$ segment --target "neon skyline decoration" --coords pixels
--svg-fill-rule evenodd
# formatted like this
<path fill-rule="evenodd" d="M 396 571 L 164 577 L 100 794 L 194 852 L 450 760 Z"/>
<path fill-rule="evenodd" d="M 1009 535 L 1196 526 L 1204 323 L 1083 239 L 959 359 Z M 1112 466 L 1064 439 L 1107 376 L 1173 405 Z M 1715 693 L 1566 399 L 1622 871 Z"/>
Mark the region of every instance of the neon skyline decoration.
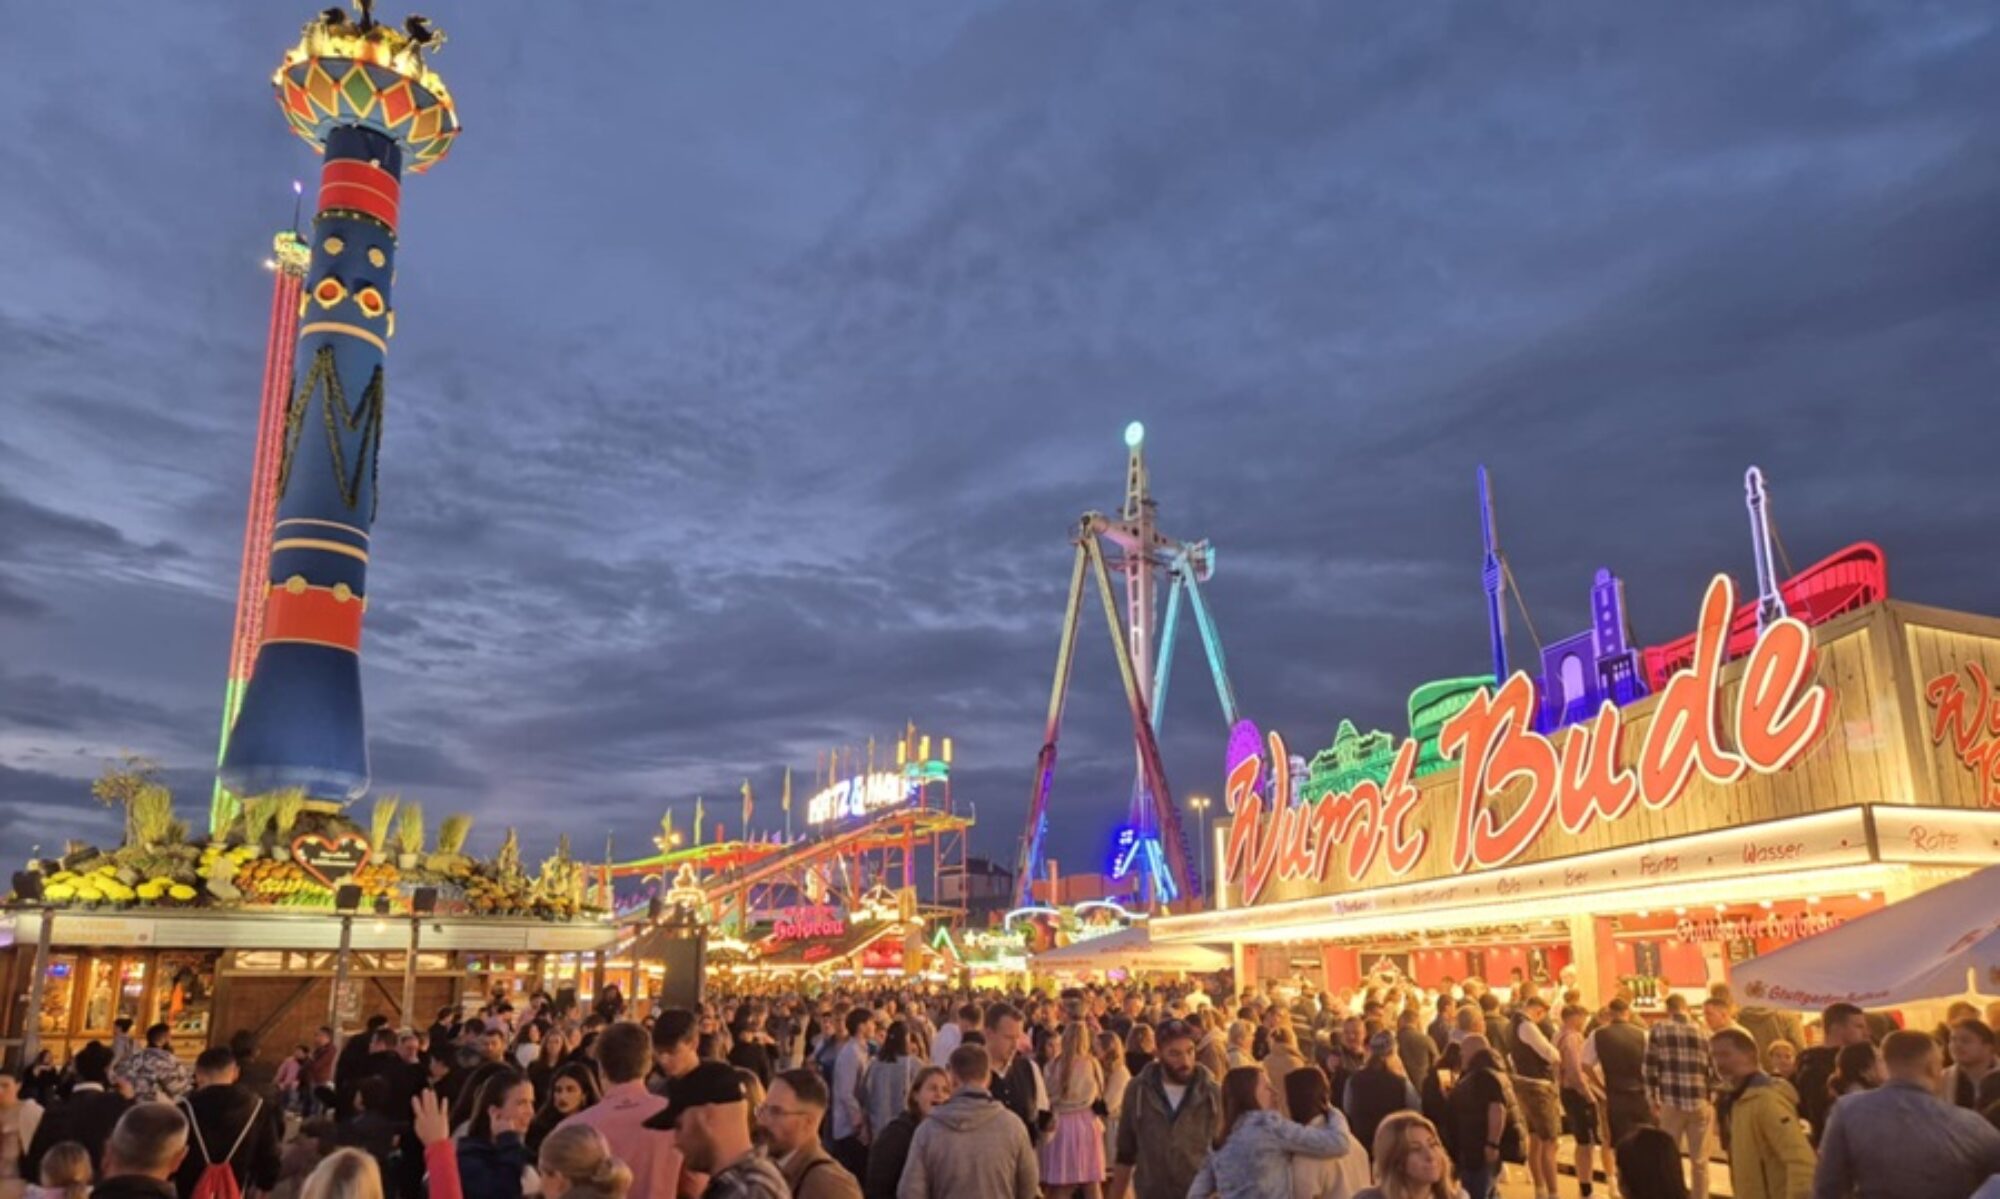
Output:
<path fill-rule="evenodd" d="M 1716 784 L 1729 785 L 1750 772 L 1773 773 L 1787 768 L 1820 739 L 1831 715 L 1831 690 L 1813 677 L 1812 633 L 1792 616 L 1773 621 L 1751 646 L 1734 712 L 1724 713 L 1719 688 L 1736 594 L 1732 580 L 1720 574 L 1710 583 L 1701 608 L 1693 663 L 1667 681 L 1632 767 L 1617 761 L 1625 721 L 1622 709 L 1606 698 L 1591 721 L 1569 727 L 1560 743 L 1538 731 L 1535 680 L 1517 671 L 1497 693 L 1483 688 L 1442 727 L 1439 745 L 1445 760 L 1461 765 L 1449 853 L 1453 873 L 1503 866 L 1527 852 L 1553 821 L 1573 836 L 1602 821 L 1618 821 L 1640 804 L 1650 811 L 1670 807 L 1686 793 L 1697 774 Z M 1230 761 L 1225 807 L 1234 815 L 1222 875 L 1241 884 L 1240 903 L 1254 904 L 1272 879 L 1324 878 L 1343 847 L 1346 877 L 1357 880 L 1383 859 L 1393 879 L 1409 874 L 1433 848 L 1428 831 L 1409 827 L 1420 794 L 1413 784 L 1416 741 L 1404 740 L 1384 783 L 1365 778 L 1350 791 L 1309 794 L 1294 802 L 1291 762 L 1281 735 L 1267 737 L 1268 754 L 1253 752 Z M 1504 818 L 1491 803 L 1495 795 L 1521 780 L 1530 784 L 1527 798 Z"/>

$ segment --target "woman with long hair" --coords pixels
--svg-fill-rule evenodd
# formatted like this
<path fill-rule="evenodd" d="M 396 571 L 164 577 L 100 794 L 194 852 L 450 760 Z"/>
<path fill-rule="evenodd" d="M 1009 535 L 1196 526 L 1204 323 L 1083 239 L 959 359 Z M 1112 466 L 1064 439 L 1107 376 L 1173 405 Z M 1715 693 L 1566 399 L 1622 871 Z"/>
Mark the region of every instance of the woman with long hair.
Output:
<path fill-rule="evenodd" d="M 1222 1081 L 1223 1125 L 1215 1147 L 1204 1162 L 1188 1193 L 1188 1199 L 1293 1199 L 1292 1163 L 1295 1157 L 1332 1158 L 1353 1151 L 1353 1141 L 1343 1128 L 1305 1128 L 1285 1118 L 1277 1109 L 1279 1099 L 1267 1073 L 1259 1066 L 1233 1068 Z"/>
<path fill-rule="evenodd" d="M 1343 1112 L 1332 1101 L 1329 1082 L 1322 1068 L 1307 1065 L 1290 1073 L 1284 1078 L 1284 1096 L 1287 1113 L 1293 1121 L 1306 1127 L 1339 1129 L 1355 1147 L 1335 1158 L 1296 1157 L 1292 1163 L 1293 1199 L 1350 1199 L 1369 1184 L 1370 1178 L 1366 1147 L 1357 1142 Z"/>
<path fill-rule="evenodd" d="M 548 1083 L 546 1098 L 530 1123 L 524 1137 L 524 1147 L 529 1155 L 537 1154 L 544 1139 L 568 1117 L 594 1105 L 603 1097 L 598 1072 L 591 1066 L 581 1063 L 571 1063 L 558 1068 Z"/>
<path fill-rule="evenodd" d="M 357 1148 L 341 1148 L 326 1156 L 307 1178 L 300 1193 L 300 1199 L 385 1199 L 379 1166 L 371 1154 Z"/>
<path fill-rule="evenodd" d="M 535 1114 L 532 1087 L 524 1076 L 503 1068 L 502 1072 L 490 1075 L 480 1090 L 465 1135 L 458 1140 L 458 1167 L 464 1191 L 481 1199 L 522 1199 L 530 1161 L 522 1139 Z"/>
<path fill-rule="evenodd" d="M 908 1025 L 901 1019 L 889 1023 L 879 1056 L 867 1066 L 861 1085 L 864 1111 L 871 1136 L 886 1127 L 906 1108 L 913 1080 L 922 1063 L 911 1054 Z"/>
<path fill-rule="evenodd" d="M 1104 1129 L 1097 1113 L 1105 1107 L 1103 1070 L 1089 1049 L 1089 1029 L 1081 1019 L 1073 1019 L 1062 1029 L 1058 1051 L 1046 1072 L 1046 1084 L 1054 1120 L 1053 1132 L 1040 1146 L 1041 1177 L 1050 1199 L 1064 1199 L 1075 1193 L 1086 1199 L 1098 1199 L 1105 1174 Z"/>
<path fill-rule="evenodd" d="M 543 1197 L 550 1199 L 624 1199 L 633 1182 L 633 1174 L 629 1167 L 613 1155 L 608 1142 L 596 1128 L 579 1124 L 558 1128 L 542 1142 L 537 1159 Z"/>
<path fill-rule="evenodd" d="M 550 1089 L 555 1075 L 565 1062 L 572 1046 L 570 1033 L 563 1025 L 557 1024 L 550 1027 L 539 1042 L 537 1057 L 524 1068 L 535 1091 L 538 1103 L 546 1104 L 550 1096 Z"/>
<path fill-rule="evenodd" d="M 949 1072 L 938 1066 L 925 1066 L 915 1074 L 905 1110 L 876 1131 L 869 1149 L 863 1189 L 864 1199 L 894 1199 L 917 1127 L 933 1110 L 951 1097 L 953 1086 Z"/>
<path fill-rule="evenodd" d="M 1116 1032 L 1104 1029 L 1096 1034 L 1095 1049 L 1097 1058 L 1104 1075 L 1104 1099 L 1106 1107 L 1105 1128 L 1105 1153 L 1107 1162 L 1112 1161 L 1115 1155 L 1117 1125 L 1122 1115 L 1123 1100 L 1132 1076 L 1124 1061 L 1121 1042 Z"/>
<path fill-rule="evenodd" d="M 1461 1199 L 1464 1193 L 1455 1180 L 1452 1165 L 1436 1126 L 1418 1112 L 1405 1111 L 1392 1114 L 1378 1126 L 1373 1148 L 1375 1185 L 1356 1192 L 1353 1199 Z"/>

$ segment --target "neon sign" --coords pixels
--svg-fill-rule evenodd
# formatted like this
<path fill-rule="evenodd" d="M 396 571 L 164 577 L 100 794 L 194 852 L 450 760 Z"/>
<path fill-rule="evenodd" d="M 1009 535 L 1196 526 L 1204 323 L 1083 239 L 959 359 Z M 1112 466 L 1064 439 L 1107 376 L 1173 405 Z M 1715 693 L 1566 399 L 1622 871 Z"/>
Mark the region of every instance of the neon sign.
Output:
<path fill-rule="evenodd" d="M 1633 768 L 1619 765 L 1625 720 L 1623 711 L 1607 699 L 1593 718 L 1563 730 L 1559 740 L 1535 731 L 1538 706 L 1533 679 L 1517 672 L 1495 693 L 1484 688 L 1444 724 L 1437 741 L 1443 758 L 1461 764 L 1449 849 L 1453 873 L 1503 866 L 1524 854 L 1555 821 L 1570 835 L 1580 835 L 1600 821 L 1619 821 L 1636 806 L 1661 811 L 1681 799 L 1698 774 L 1716 784 L 1733 784 L 1750 771 L 1773 774 L 1792 765 L 1824 733 L 1832 707 L 1829 688 L 1812 679 L 1814 657 L 1809 629 L 1793 617 L 1774 621 L 1757 640 L 1746 660 L 1735 712 L 1723 713 L 1719 685 L 1734 604 L 1734 584 L 1718 575 L 1704 597 L 1692 661 L 1662 687 Z M 1429 831 L 1409 827 L 1420 796 L 1413 781 L 1418 743 L 1405 739 L 1383 783 L 1365 778 L 1347 792 L 1327 791 L 1294 804 L 1291 761 L 1281 736 L 1268 736 L 1269 806 L 1264 800 L 1265 756 L 1254 752 L 1230 760 L 1225 805 L 1233 813 L 1223 877 L 1241 885 L 1241 903 L 1254 903 L 1272 879 L 1324 878 L 1336 853 L 1344 849 L 1347 878 L 1358 879 L 1383 859 L 1392 878 L 1408 875 L 1431 850 Z M 1527 796 L 1504 815 L 1495 798 L 1525 781 Z"/>
<path fill-rule="evenodd" d="M 1133 826 L 1121 826 L 1116 832 L 1111 863 L 1110 877 L 1114 880 L 1122 880 L 1130 874 L 1142 847 L 1140 833 Z"/>
<path fill-rule="evenodd" d="M 774 924 L 771 941 L 779 943 L 845 936 L 847 925 L 831 907 L 817 906 L 787 909 Z"/>
<path fill-rule="evenodd" d="M 807 823 L 815 825 L 861 815 L 913 801 L 920 792 L 921 783 L 898 772 L 884 771 L 858 775 L 838 781 L 811 797 L 807 807 Z"/>
<path fill-rule="evenodd" d="M 1962 668 L 1970 684 L 1969 688 L 1956 670 L 1932 678 L 1925 686 L 1925 700 L 1934 710 L 1930 738 L 1935 746 L 1949 745 L 1961 765 L 1973 772 L 1978 782 L 1982 807 L 2000 808 L 2000 690 L 1994 687 L 1981 664 L 1970 661 Z"/>

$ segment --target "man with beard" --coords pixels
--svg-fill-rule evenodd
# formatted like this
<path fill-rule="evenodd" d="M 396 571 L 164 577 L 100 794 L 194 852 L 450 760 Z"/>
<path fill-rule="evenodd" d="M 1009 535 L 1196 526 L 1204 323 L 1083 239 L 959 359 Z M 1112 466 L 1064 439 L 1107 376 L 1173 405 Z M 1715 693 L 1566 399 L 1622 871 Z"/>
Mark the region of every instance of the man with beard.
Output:
<path fill-rule="evenodd" d="M 702 1199 L 791 1199 L 784 1175 L 770 1158 L 755 1150 L 750 1135 L 748 1102 L 741 1073 L 724 1062 L 704 1062 L 674 1080 L 672 1099 L 658 1114 L 644 1121 L 644 1128 L 671 1132 L 690 1170 L 709 1177 Z"/>
<path fill-rule="evenodd" d="M 1128 1192 L 1138 1199 L 1184 1199 L 1221 1129 L 1222 1109 L 1220 1084 L 1196 1062 L 1194 1029 L 1181 1021 L 1169 1021 L 1157 1031 L 1155 1060 L 1144 1067 L 1127 1088 L 1118 1125 L 1114 1165 L 1108 1199 L 1126 1199 Z"/>

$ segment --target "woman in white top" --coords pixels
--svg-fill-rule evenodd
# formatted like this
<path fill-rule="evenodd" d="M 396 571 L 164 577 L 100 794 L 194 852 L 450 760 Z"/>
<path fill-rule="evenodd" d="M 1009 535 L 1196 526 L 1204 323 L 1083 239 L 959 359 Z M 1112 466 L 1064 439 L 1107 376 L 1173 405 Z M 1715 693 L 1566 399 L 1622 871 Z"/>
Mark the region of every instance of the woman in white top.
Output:
<path fill-rule="evenodd" d="M 1347 1152 L 1336 1157 L 1318 1158 L 1296 1155 L 1292 1160 L 1292 1199 L 1352 1199 L 1371 1183 L 1367 1147 L 1354 1143 Z M 1283 1093 L 1288 1114 L 1293 1121 L 1309 1128 L 1335 1128 L 1352 1137 L 1345 1116 L 1332 1102 L 1328 1077 L 1318 1066 L 1306 1066 L 1291 1072 L 1284 1078 Z"/>
<path fill-rule="evenodd" d="M 1072 1020 L 1062 1031 L 1059 1054 L 1052 1061 L 1046 1074 L 1050 1106 L 1054 1116 L 1053 1132 L 1040 1147 L 1040 1177 L 1050 1199 L 1066 1199 L 1074 1193 L 1084 1199 L 1097 1199 L 1106 1172 L 1104 1129 L 1098 1114 L 1104 1107 L 1104 1073 L 1095 1057 L 1091 1055 L 1088 1028 L 1081 1020 Z"/>

